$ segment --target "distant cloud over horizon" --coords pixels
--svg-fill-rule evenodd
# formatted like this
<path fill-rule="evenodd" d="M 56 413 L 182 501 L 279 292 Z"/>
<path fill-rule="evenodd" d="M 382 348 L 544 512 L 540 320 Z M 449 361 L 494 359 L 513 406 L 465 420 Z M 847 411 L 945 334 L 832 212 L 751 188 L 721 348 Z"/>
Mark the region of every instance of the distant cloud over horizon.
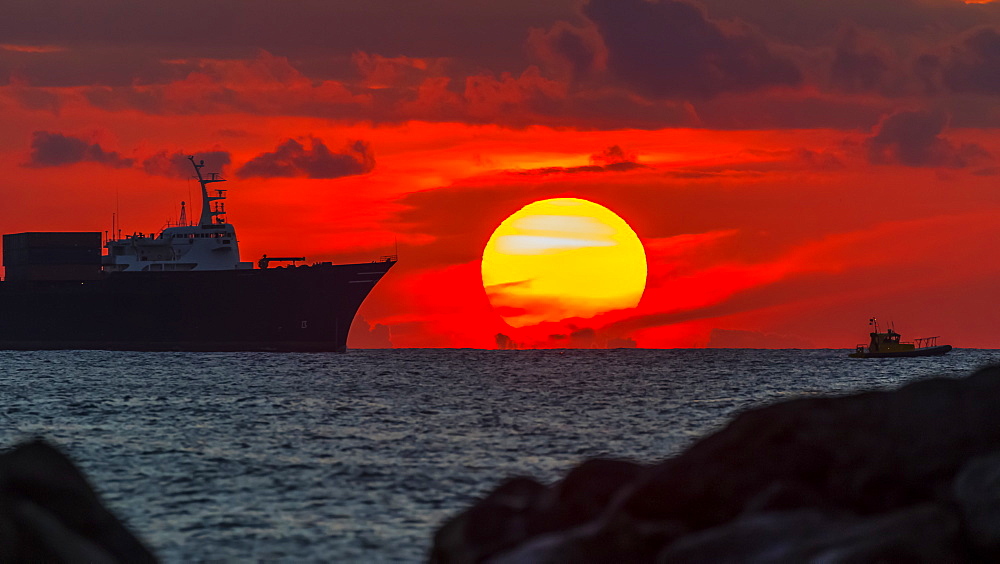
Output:
<path fill-rule="evenodd" d="M 874 164 L 883 164 L 896 163 L 908 166 L 937 166 L 955 168 L 962 168 L 989 157 L 989 153 L 979 145 L 970 143 L 958 145 L 941 136 L 947 121 L 947 116 L 941 112 L 921 111 L 902 111 L 886 118 L 880 125 L 877 132 L 866 140 L 869 161 Z"/>
<path fill-rule="evenodd" d="M 115 168 L 128 168 L 134 165 L 134 159 L 123 157 L 116 152 L 104 150 L 99 143 L 91 143 L 83 139 L 62 134 L 45 131 L 36 131 L 32 134 L 30 161 L 23 166 L 34 167 L 56 167 L 70 165 L 82 162 L 94 162 Z"/>
<path fill-rule="evenodd" d="M 294 139 L 289 139 L 280 144 L 275 151 L 261 154 L 251 159 L 237 170 L 236 174 L 241 178 L 303 177 L 315 179 L 330 179 L 370 172 L 375 166 L 374 154 L 369 144 L 361 140 L 350 142 L 341 153 L 331 152 L 319 138 L 309 137 L 310 147 L 306 148 L 303 144 Z"/>
<path fill-rule="evenodd" d="M 597 153 L 590 155 L 588 165 L 543 167 L 524 170 L 520 169 L 505 171 L 509 174 L 518 175 L 540 175 L 621 172 L 650 168 L 646 165 L 638 162 L 638 156 L 634 153 L 625 151 L 618 145 L 613 145 Z"/>

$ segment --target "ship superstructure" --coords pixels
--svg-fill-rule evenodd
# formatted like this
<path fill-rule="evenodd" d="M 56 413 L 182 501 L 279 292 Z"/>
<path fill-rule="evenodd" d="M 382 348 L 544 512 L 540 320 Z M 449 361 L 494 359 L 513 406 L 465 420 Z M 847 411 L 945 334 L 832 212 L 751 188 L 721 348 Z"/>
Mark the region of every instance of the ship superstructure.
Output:
<path fill-rule="evenodd" d="M 241 262 L 235 228 L 232 224 L 226 222 L 224 204 L 226 190 L 220 189 L 214 190 L 215 195 L 211 195 L 207 185 L 226 181 L 217 173 L 201 174 L 205 161 L 195 162 L 193 155 L 190 160 L 194 168 L 201 189 L 202 203 L 199 221 L 195 224 L 187 224 L 186 202 L 181 202 L 181 216 L 176 226 L 168 226 L 156 234 L 135 233 L 121 238 L 108 240 L 105 244 L 108 253 L 102 259 L 102 269 L 108 272 L 164 271 L 252 269 L 252 262 Z"/>

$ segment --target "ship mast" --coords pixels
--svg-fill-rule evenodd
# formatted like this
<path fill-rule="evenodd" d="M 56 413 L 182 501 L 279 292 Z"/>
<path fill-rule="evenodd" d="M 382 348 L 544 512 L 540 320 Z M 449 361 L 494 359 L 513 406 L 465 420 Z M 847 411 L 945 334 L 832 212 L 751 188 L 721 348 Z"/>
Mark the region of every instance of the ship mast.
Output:
<path fill-rule="evenodd" d="M 212 209 L 212 202 L 225 199 L 224 190 L 216 190 L 218 196 L 209 196 L 207 188 L 207 184 L 226 181 L 215 172 L 210 173 L 208 178 L 203 177 L 200 169 L 205 166 L 203 160 L 196 163 L 193 156 L 188 157 L 195 169 L 202 192 L 202 204 L 201 215 L 199 221 L 199 226 L 209 226 L 216 222 L 212 219 L 225 214 L 223 205 L 219 204 L 215 209 Z M 217 222 L 221 223 L 224 221 L 220 218 Z"/>

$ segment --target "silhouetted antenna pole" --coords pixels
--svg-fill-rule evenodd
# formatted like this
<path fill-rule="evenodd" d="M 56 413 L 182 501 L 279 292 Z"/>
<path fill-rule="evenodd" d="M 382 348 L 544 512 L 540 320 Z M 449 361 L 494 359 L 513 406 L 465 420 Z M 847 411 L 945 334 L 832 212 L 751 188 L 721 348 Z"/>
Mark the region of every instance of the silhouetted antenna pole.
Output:
<path fill-rule="evenodd" d="M 117 223 L 116 224 L 119 234 L 121 230 L 120 223 L 120 198 L 119 194 L 120 192 L 118 187 L 116 185 L 116 210 L 115 214 Z"/>

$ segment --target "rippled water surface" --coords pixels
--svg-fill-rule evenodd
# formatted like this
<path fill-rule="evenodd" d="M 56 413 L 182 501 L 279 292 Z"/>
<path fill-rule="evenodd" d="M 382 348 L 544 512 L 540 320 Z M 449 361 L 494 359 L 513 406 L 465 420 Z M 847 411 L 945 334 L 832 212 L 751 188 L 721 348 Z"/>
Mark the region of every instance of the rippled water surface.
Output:
<path fill-rule="evenodd" d="M 787 398 L 881 388 L 932 375 L 958 376 L 1000 359 L 1000 351 L 959 349 L 942 358 L 848 360 L 847 351 L 669 350 L 554 351 L 391 350 L 331 354 L 59 352 L 0 352 L 0 438 L 5 447 L 32 436 L 47 437 L 65 450 L 87 474 L 108 505 L 167 562 L 218 560 L 283 560 L 301 562 L 419 562 L 425 558 L 435 528 L 509 475 L 524 474 L 550 482 L 586 457 L 608 456 L 652 462 L 677 453 L 692 441 L 724 424 L 737 411 Z"/>

